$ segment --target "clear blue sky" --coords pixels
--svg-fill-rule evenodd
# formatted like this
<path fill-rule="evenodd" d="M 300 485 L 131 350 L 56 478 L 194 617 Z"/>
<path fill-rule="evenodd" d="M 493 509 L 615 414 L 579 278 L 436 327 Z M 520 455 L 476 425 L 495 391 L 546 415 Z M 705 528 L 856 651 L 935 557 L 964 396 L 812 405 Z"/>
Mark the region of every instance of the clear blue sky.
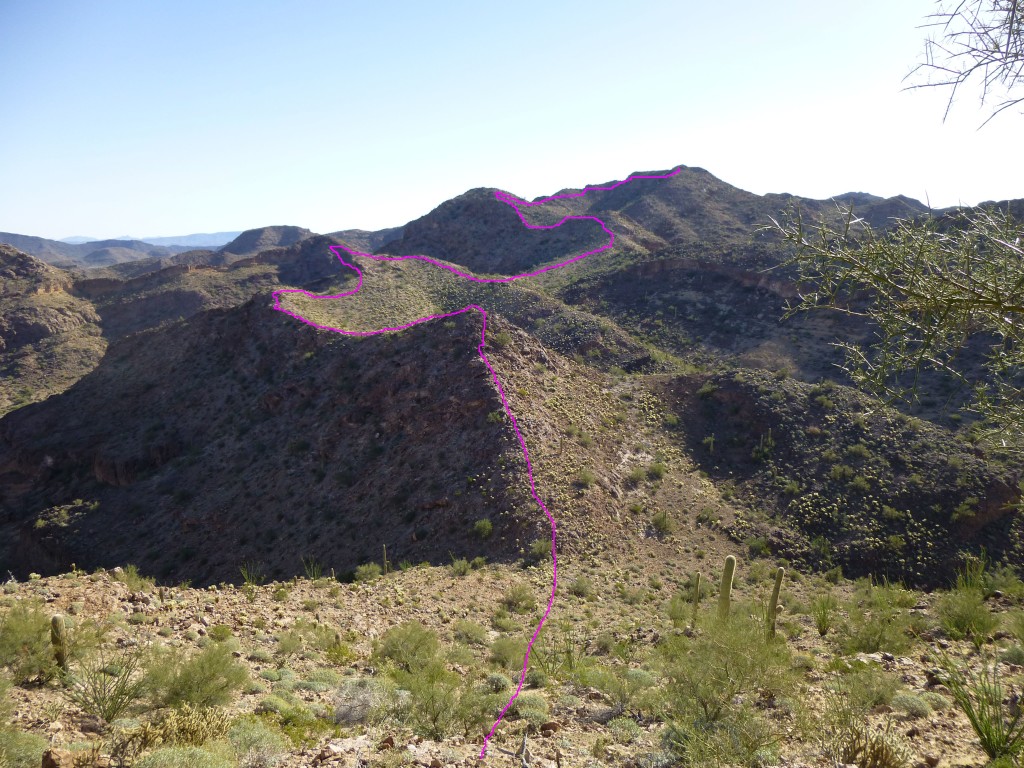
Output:
<path fill-rule="evenodd" d="M 908 194 L 941 206 L 1023 196 L 1024 157 L 1017 149 L 1024 117 L 1008 114 L 977 133 L 986 113 L 966 97 L 943 125 L 944 93 L 901 91 L 903 78 L 921 55 L 924 17 L 935 8 L 929 0 L 806 0 L 695 2 L 689 0 L 465 2 L 334 1 L 330 2 L 137 2 L 0 1 L 0 230 L 44 236 L 159 236 L 292 223 L 322 232 L 355 227 L 370 229 L 402 224 L 471 187 L 494 186 L 530 197 L 680 164 L 703 167 L 731 184 L 759 193 L 784 191 L 821 198 L 847 191 Z"/>

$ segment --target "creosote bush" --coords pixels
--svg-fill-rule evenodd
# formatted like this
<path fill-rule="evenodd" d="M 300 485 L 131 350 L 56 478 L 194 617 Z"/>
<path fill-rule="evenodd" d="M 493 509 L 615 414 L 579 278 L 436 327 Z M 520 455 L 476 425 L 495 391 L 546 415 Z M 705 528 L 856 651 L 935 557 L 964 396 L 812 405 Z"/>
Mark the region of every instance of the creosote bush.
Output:
<path fill-rule="evenodd" d="M 378 658 L 390 662 L 400 670 L 413 671 L 425 665 L 437 656 L 440 645 L 436 634 L 416 621 L 408 621 L 390 629 L 382 636 L 375 653 Z"/>
<path fill-rule="evenodd" d="M 144 678 L 146 689 L 156 706 L 177 707 L 187 704 L 198 707 L 224 706 L 229 703 L 236 692 L 242 688 L 249 679 L 247 669 L 235 659 L 229 646 L 222 643 L 215 643 L 189 656 L 179 649 L 157 649 L 149 660 Z"/>

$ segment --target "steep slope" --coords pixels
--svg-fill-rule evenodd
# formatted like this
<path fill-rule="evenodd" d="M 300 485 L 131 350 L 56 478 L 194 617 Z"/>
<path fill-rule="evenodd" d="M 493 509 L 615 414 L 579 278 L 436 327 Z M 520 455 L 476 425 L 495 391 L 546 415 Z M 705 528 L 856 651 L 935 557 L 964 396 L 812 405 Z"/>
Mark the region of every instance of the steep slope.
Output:
<path fill-rule="evenodd" d="M 42 399 L 65 388 L 94 367 L 102 355 L 106 345 L 101 336 L 98 316 L 89 302 L 71 295 L 72 276 L 7 245 L 0 245 L 0 415 L 27 403 Z"/>
<path fill-rule="evenodd" d="M 944 586 L 951 582 L 963 551 L 984 548 L 992 558 L 1018 564 L 1024 549 L 1024 518 L 1016 507 L 1021 495 L 1019 464 L 1006 464 L 1005 457 L 989 456 L 947 430 L 889 409 L 856 390 L 827 382 L 811 385 L 763 372 L 744 370 L 719 375 L 668 379 L 660 391 L 673 404 L 686 441 L 696 460 L 729 496 L 739 495 L 750 511 L 730 529 L 740 541 L 761 538 L 767 551 L 813 568 L 840 566 L 847 577 L 880 576 L 921 587 Z"/>
<path fill-rule="evenodd" d="M 522 496 L 524 484 L 510 426 L 486 418 L 500 403 L 484 368 L 476 359 L 472 338 L 480 333 L 478 319 L 466 317 L 446 328 L 424 328 L 387 338 L 353 339 L 316 331 L 266 307 L 262 299 L 233 310 L 211 312 L 157 332 L 137 334 L 113 346 L 99 367 L 62 395 L 23 410 L 0 422 L 0 471 L 6 540 L 20 544 L 0 558 L 2 568 L 63 568 L 71 562 L 98 564 L 142 558 L 146 569 L 172 578 L 202 581 L 233 579 L 243 558 L 262 560 L 273 574 L 293 573 L 308 554 L 343 573 L 379 556 L 383 544 L 394 559 L 447 561 L 449 553 L 495 557 L 517 544 L 533 520 Z M 492 517 L 496 535 L 487 542 L 472 537 L 473 521 Z"/>

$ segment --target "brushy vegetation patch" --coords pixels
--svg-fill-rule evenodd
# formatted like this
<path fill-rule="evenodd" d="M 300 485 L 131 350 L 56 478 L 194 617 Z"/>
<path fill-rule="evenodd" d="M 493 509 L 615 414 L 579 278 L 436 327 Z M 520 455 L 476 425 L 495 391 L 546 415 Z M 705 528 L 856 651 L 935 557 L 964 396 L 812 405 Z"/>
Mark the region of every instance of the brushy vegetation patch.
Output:
<path fill-rule="evenodd" d="M 692 400 L 697 416 L 686 423 L 692 453 L 714 479 L 734 481 L 741 493 L 762 508 L 770 508 L 774 525 L 783 524 L 789 536 L 778 539 L 786 545 L 775 554 L 809 569 L 841 566 L 845 575 L 896 579 L 917 586 L 937 587 L 949 583 L 966 542 L 963 535 L 994 495 L 1013 488 L 1012 473 L 1000 457 L 981 456 L 975 447 L 935 426 L 877 405 L 861 392 L 826 381 L 813 386 L 790 379 L 778 380 L 767 372 L 747 370 L 713 376 Z M 1018 533 L 997 536 L 999 549 L 991 554 L 1000 560 L 1021 544 Z M 735 533 L 739 541 L 752 536 L 749 524 Z M 768 531 L 767 520 L 755 518 L 749 522 Z M 704 441 L 713 434 L 713 453 Z"/>

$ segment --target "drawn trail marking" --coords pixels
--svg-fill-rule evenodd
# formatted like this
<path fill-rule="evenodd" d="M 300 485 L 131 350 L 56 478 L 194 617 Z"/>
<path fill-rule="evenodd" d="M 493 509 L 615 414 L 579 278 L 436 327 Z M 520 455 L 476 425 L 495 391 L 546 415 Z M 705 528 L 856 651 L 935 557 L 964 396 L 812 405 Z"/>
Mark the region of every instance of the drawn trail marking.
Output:
<path fill-rule="evenodd" d="M 314 300 L 335 300 L 354 295 L 362 289 L 363 273 L 358 267 L 347 261 L 342 251 L 348 256 L 384 261 L 420 260 L 477 283 L 506 283 L 556 270 L 613 248 L 615 237 L 603 220 L 595 216 L 566 216 L 553 225 L 533 225 L 526 220 L 521 209 L 542 205 L 553 200 L 579 198 L 592 191 L 609 191 L 637 179 L 667 179 L 679 174 L 683 168 L 678 168 L 666 174 L 654 175 L 632 175 L 626 179 L 601 187 L 588 186 L 579 192 L 544 197 L 531 202 L 522 200 L 506 192 L 495 191 L 495 198 L 513 208 L 526 228 L 536 230 L 553 230 L 572 220 L 596 222 L 608 237 L 608 242 L 601 247 L 581 253 L 564 261 L 529 272 L 498 278 L 482 278 L 424 255 L 387 256 L 364 253 L 343 245 L 328 246 L 343 266 L 357 273 L 356 288 L 336 295 L 316 295 L 302 289 L 280 289 L 273 292 L 274 302 L 273 308 L 315 328 L 351 336 L 370 336 L 404 330 L 432 320 L 452 317 L 476 310 L 482 315 L 481 339 L 477 349 L 479 356 L 489 371 L 506 413 L 510 420 L 524 456 L 532 497 L 551 524 L 553 576 L 552 586 L 545 611 L 528 644 L 519 683 L 485 738 L 480 758 L 485 758 L 489 742 L 513 701 L 518 697 L 524 684 L 531 651 L 551 610 L 557 588 L 557 541 L 555 520 L 537 492 L 530 458 L 526 443 L 506 397 L 501 381 L 484 351 L 486 341 L 487 311 L 479 305 L 471 304 L 452 312 L 425 316 L 402 325 L 367 331 L 354 331 L 318 324 L 280 305 L 283 294 L 297 293 Z"/>

